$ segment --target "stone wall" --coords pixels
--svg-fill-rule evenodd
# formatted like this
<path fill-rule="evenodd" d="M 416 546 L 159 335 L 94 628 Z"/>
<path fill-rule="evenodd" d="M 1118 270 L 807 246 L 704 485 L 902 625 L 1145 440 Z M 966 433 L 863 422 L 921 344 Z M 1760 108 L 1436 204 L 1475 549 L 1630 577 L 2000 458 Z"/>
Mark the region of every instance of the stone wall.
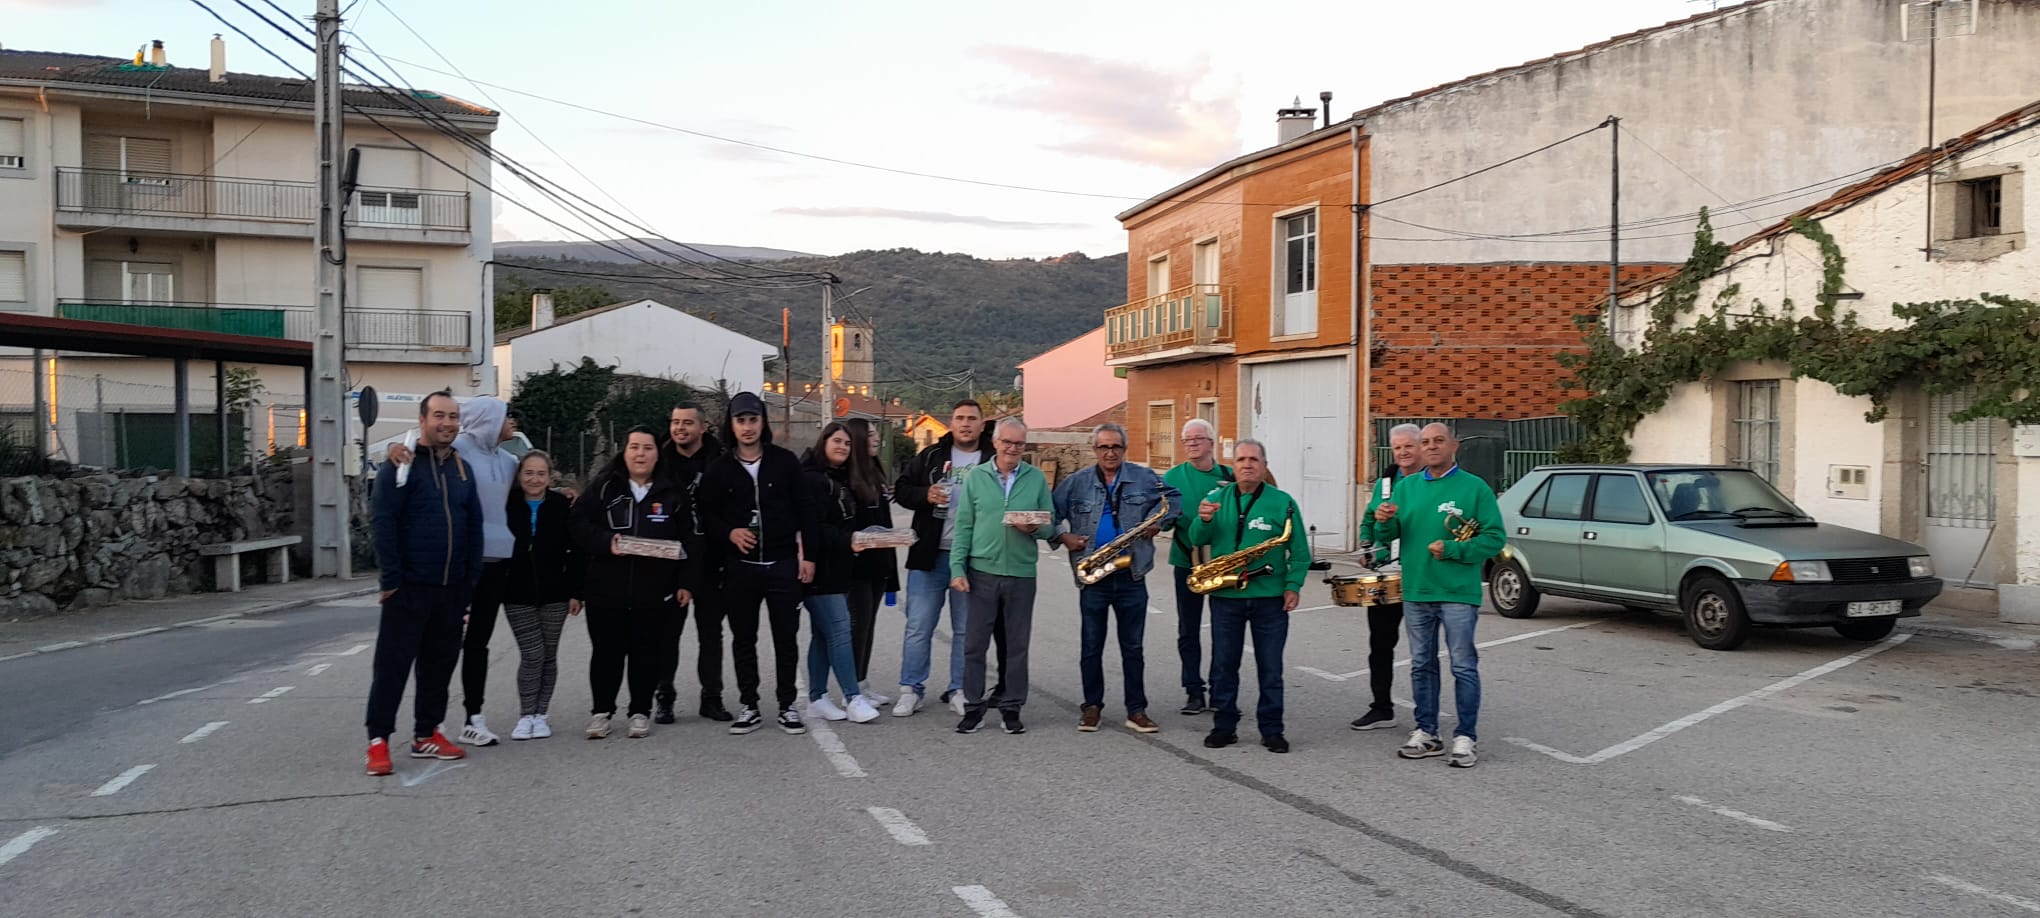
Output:
<path fill-rule="evenodd" d="M 53 614 L 61 610 L 80 609 L 124 599 L 148 599 L 212 588 L 211 564 L 197 553 L 200 545 L 298 532 L 290 468 L 228 479 L 192 479 L 169 477 L 123 478 L 108 474 L 61 477 L 37 476 L 0 480 L 0 618 Z"/>

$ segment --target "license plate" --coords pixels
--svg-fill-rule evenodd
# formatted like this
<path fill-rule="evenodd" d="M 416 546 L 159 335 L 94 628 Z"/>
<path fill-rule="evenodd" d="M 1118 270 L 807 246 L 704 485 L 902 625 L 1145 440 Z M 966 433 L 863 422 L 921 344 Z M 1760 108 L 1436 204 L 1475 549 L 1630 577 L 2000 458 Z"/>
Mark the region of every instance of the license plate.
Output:
<path fill-rule="evenodd" d="M 1879 601 L 1853 602 L 1848 604 L 1846 611 L 1847 617 L 1870 617 L 1896 615 L 1902 611 L 1902 602 L 1898 600 L 1883 600 Z"/>

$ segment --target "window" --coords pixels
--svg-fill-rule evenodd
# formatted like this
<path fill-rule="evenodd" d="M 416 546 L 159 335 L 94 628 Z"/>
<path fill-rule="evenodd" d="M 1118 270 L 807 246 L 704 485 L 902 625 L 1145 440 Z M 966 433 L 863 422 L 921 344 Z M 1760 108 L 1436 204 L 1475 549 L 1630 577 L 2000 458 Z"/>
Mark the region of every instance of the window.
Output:
<path fill-rule="evenodd" d="M 1650 524 L 1653 518 L 1646 499 L 1635 478 L 1629 475 L 1599 475 L 1594 495 L 1591 519 L 1598 522 L 1625 524 Z"/>
<path fill-rule="evenodd" d="M 1731 450 L 1730 463 L 1750 469 L 1768 481 L 1776 481 L 1779 458 L 1779 405 L 1780 383 L 1776 380 L 1735 382 L 1733 416 L 1731 420 Z"/>
<path fill-rule="evenodd" d="M 367 308 L 416 310 L 422 308 L 422 268 L 361 267 L 358 274 L 359 290 L 356 299 L 359 305 Z"/>
<path fill-rule="evenodd" d="M 122 181 L 129 184 L 169 185 L 168 175 L 172 172 L 172 143 L 167 139 L 162 138 L 98 135 L 87 138 L 86 159 L 88 168 L 118 174 Z"/>
<path fill-rule="evenodd" d="M 1177 433 L 1174 416 L 1174 404 L 1170 402 L 1150 403 L 1148 411 L 1147 448 L 1147 466 L 1164 471 L 1174 465 L 1173 451 Z"/>
<path fill-rule="evenodd" d="M 25 156 L 26 140 L 25 120 L 18 118 L 0 118 L 0 168 L 15 169 L 25 168 L 26 162 Z"/>
<path fill-rule="evenodd" d="M 1313 334 L 1316 330 L 1318 240 L 1317 235 L 1317 216 L 1314 210 L 1279 219 L 1281 238 L 1278 262 L 1281 270 L 1281 315 L 1276 327 L 1279 335 Z"/>
<path fill-rule="evenodd" d="M 1523 508 L 1522 514 L 1526 517 L 1568 520 L 1578 520 L 1582 518 L 1588 489 L 1592 476 L 1580 474 L 1555 475 L 1536 491 Z"/>
<path fill-rule="evenodd" d="M 2001 235 L 2003 231 L 2003 176 L 1992 177 L 1961 182 L 1959 186 L 1963 200 L 1958 201 L 1959 221 L 1955 238 L 1975 238 Z"/>
<path fill-rule="evenodd" d="M 419 194 L 393 191 L 364 191 L 357 192 L 360 205 L 356 219 L 361 224 L 406 225 L 414 226 L 422 223 Z"/>
<path fill-rule="evenodd" d="M 18 250 L 12 251 L 0 251 L 0 304 L 20 304 L 27 302 L 27 261 L 26 252 Z"/>

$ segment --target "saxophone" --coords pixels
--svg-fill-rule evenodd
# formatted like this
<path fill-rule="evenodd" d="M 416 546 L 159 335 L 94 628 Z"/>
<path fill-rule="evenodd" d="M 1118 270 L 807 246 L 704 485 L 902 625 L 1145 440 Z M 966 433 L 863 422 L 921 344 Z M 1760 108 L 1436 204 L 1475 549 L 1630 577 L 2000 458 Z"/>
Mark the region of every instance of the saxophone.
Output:
<path fill-rule="evenodd" d="M 1261 571 L 1248 569 L 1271 550 L 1287 542 L 1291 536 L 1292 520 L 1285 519 L 1284 529 L 1278 537 L 1254 545 L 1213 559 L 1192 569 L 1187 580 L 1191 592 L 1203 595 L 1222 589 L 1242 587 Z"/>
<path fill-rule="evenodd" d="M 1122 534 L 1076 563 L 1076 577 L 1084 585 L 1094 585 L 1116 571 L 1130 568 L 1132 559 L 1128 552 L 1134 541 L 1151 538 L 1160 531 L 1162 518 L 1169 512 L 1168 500 L 1164 499 L 1151 516 L 1132 530 Z"/>

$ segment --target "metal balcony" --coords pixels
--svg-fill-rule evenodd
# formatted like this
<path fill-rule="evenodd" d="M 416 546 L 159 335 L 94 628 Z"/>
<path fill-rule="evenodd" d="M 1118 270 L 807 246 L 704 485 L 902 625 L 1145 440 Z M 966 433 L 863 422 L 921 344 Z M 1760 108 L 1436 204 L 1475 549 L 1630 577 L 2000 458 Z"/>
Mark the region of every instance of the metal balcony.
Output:
<path fill-rule="evenodd" d="M 1161 295 L 1123 304 L 1105 312 L 1108 366 L 1139 366 L 1234 352 L 1233 323 L 1233 288 L 1227 285 L 1195 284 L 1177 288 Z"/>
<path fill-rule="evenodd" d="M 57 222 L 69 228 L 92 228 L 116 222 L 125 228 L 310 238 L 319 209 L 316 183 L 64 167 L 57 170 Z M 359 188 L 348 203 L 348 226 L 365 231 L 360 238 L 404 241 L 433 242 L 466 243 L 470 228 L 468 193 L 387 188 Z"/>
<path fill-rule="evenodd" d="M 174 303 L 130 304 L 97 300 L 60 300 L 56 311 L 60 318 L 304 341 L 312 341 L 315 330 L 313 310 L 308 307 L 211 303 Z M 439 352 L 465 359 L 471 345 L 469 312 L 348 307 L 344 314 L 344 345 L 351 359 L 378 359 L 392 352 Z"/>

